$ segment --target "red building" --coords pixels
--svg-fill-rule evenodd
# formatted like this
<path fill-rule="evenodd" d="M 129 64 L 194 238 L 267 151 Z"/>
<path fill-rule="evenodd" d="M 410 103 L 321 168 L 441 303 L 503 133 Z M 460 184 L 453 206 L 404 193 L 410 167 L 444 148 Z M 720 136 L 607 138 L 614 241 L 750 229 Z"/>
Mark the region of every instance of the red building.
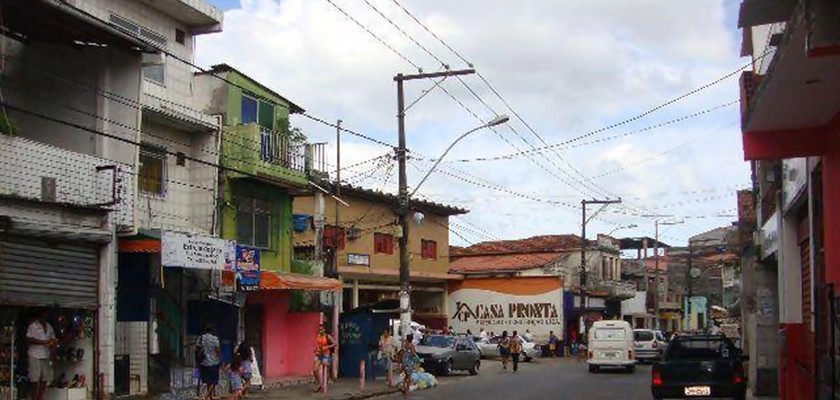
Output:
<path fill-rule="evenodd" d="M 739 27 L 743 29 L 742 56 L 752 56 L 753 69 L 741 75 L 742 130 L 745 159 L 753 162 L 754 179 L 758 190 L 756 202 L 760 241 L 755 269 L 776 269 L 778 286 L 765 288 L 774 295 L 772 299 L 756 298 L 757 316 L 778 323 L 778 359 L 772 360 L 760 356 L 751 361 L 777 370 L 779 396 L 783 399 L 807 399 L 828 398 L 838 391 L 837 347 L 836 287 L 840 282 L 840 181 L 840 2 L 830 0 L 784 1 L 743 0 L 740 8 Z M 756 338 L 750 348 L 751 355 L 760 352 L 760 339 Z"/>

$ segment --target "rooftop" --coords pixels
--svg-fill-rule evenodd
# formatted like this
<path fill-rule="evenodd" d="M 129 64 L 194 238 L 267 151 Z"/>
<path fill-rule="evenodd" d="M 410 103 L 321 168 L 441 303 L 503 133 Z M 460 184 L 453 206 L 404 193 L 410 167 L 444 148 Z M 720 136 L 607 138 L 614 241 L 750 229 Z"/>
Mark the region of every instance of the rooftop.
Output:
<path fill-rule="evenodd" d="M 201 75 L 205 74 L 210 75 L 216 75 L 222 73 L 234 73 L 245 79 L 279 99 L 288 105 L 290 114 L 301 113 L 305 113 L 304 109 L 253 78 L 228 64 L 221 64 L 213 65 L 210 70 L 197 72 L 196 75 Z"/>
<path fill-rule="evenodd" d="M 513 272 L 545 266 L 558 258 L 558 254 L 549 252 L 546 253 L 512 254 L 500 255 L 483 255 L 458 258 L 450 262 L 449 269 L 450 273 L 460 273 L 464 274 L 477 273 L 490 273 Z"/>
<path fill-rule="evenodd" d="M 495 241 L 489 241 L 483 242 L 467 247 L 453 247 L 451 250 L 451 256 L 465 257 L 469 256 L 511 254 L 542 253 L 568 252 L 580 249 L 581 237 L 571 234 L 564 235 L 546 235 L 536 236 L 524 239 Z M 588 246 L 592 246 L 596 242 L 589 240 L 587 242 Z"/>
<path fill-rule="evenodd" d="M 341 187 L 341 198 L 356 198 L 389 205 L 395 209 L 400 206 L 400 200 L 397 195 L 376 190 L 344 184 Z M 410 204 L 413 209 L 426 213 L 444 216 L 450 216 L 463 214 L 467 214 L 469 210 L 462 208 L 429 201 L 412 199 Z"/>

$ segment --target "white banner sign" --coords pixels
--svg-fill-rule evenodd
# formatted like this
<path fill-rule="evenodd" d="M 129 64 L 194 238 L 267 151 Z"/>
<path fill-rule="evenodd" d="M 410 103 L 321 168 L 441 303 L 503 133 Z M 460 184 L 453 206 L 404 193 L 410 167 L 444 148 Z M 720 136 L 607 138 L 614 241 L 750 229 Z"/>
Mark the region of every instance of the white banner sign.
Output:
<path fill-rule="evenodd" d="M 499 333 L 504 330 L 524 332 L 527 328 L 537 337 L 546 338 L 551 330 L 559 334 L 563 329 L 563 287 L 561 279 L 546 277 L 524 277 L 520 278 L 490 278 L 468 279 L 451 285 L 449 297 L 450 323 L 459 332 L 470 331 L 477 334 L 481 328 Z"/>
<path fill-rule="evenodd" d="M 214 270 L 233 270 L 236 253 L 236 246 L 234 241 L 211 237 L 185 234 L 164 231 L 162 235 L 161 262 L 164 267 L 177 267 Z"/>

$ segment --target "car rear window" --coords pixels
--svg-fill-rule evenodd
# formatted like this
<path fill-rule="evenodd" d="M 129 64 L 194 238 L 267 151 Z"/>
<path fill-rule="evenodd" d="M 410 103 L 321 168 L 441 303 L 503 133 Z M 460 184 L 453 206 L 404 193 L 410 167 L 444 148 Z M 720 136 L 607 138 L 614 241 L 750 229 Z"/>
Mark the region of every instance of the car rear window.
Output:
<path fill-rule="evenodd" d="M 653 332 L 647 331 L 635 331 L 634 334 L 634 340 L 637 341 L 651 341 L 655 338 Z"/>
<path fill-rule="evenodd" d="M 617 341 L 624 340 L 626 338 L 624 329 L 618 328 L 599 328 L 594 330 L 594 338 L 601 340 L 613 340 Z"/>
<path fill-rule="evenodd" d="M 719 359 L 725 359 L 727 360 L 736 358 L 736 352 L 733 346 L 726 341 L 718 339 L 685 339 L 672 342 L 668 348 L 666 354 L 666 359 L 698 359 L 702 360 Z"/>

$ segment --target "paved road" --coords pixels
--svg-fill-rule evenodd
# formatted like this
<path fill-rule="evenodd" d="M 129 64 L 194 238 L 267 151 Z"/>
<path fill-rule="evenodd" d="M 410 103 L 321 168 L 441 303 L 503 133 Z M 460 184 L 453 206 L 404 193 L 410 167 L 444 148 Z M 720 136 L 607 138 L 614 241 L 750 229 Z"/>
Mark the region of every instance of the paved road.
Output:
<path fill-rule="evenodd" d="M 562 399 L 589 400 L 650 400 L 650 365 L 639 365 L 633 375 L 621 371 L 590 374 L 585 364 L 567 360 L 537 360 L 533 363 L 524 363 L 516 374 L 502 371 L 497 362 L 483 361 L 481 373 L 476 377 L 464 377 L 458 376 L 441 378 L 441 385 L 436 388 L 412 392 L 408 399 L 425 400 L 457 399 L 504 400 Z M 385 399 L 403 399 L 402 394 L 383 397 Z"/>

